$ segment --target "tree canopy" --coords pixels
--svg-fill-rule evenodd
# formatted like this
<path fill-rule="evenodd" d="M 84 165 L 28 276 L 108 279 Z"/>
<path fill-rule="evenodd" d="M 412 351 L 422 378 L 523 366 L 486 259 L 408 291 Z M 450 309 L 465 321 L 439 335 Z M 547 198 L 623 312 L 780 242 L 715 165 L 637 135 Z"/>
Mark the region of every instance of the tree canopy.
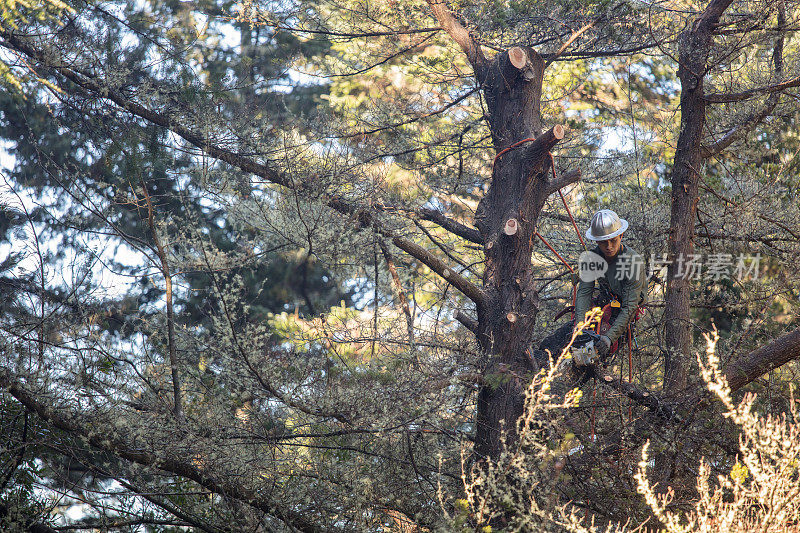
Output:
<path fill-rule="evenodd" d="M 3 143 L 0 225 L 0 422 L 5 439 L 0 452 L 0 525 L 13 531 L 574 531 L 656 527 L 672 531 L 798 528 L 797 423 L 793 390 L 800 356 L 798 271 L 792 266 L 800 249 L 797 110 L 800 64 L 795 36 L 800 10 L 797 2 L 467 1 L 174 2 L 0 2 L 0 137 Z M 589 217 L 600 208 L 612 208 L 631 223 L 624 240 L 647 259 L 648 302 L 625 351 L 603 365 L 577 367 L 549 343 L 555 330 L 569 321 L 577 263 Z"/>

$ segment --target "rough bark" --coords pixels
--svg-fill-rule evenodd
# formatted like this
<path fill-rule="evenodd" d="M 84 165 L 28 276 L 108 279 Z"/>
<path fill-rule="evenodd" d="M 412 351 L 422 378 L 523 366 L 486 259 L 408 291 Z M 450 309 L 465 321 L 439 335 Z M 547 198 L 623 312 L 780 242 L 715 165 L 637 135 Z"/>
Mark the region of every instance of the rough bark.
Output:
<path fill-rule="evenodd" d="M 580 172 L 565 173 L 557 182 L 549 179 L 550 151 L 564 136 L 564 129 L 558 125 L 543 133 L 540 104 L 545 63 L 534 49 L 515 46 L 487 61 L 476 41 L 442 2 L 428 0 L 434 15 L 442 27 L 461 48 L 473 67 L 476 79 L 484 95 L 492 140 L 497 153 L 489 189 L 476 210 L 475 225 L 480 233 L 480 239 L 485 251 L 485 266 L 481 299 L 472 298 L 477 304 L 477 322 L 461 314 L 459 319 L 476 334 L 483 353 L 483 377 L 477 405 L 476 452 L 479 457 L 497 457 L 502 449 L 501 436 L 503 429 L 507 430 L 507 442 L 515 441 L 516 423 L 524 408 L 523 391 L 532 368 L 527 352 L 538 307 L 538 294 L 532 283 L 531 257 L 538 218 L 548 195 L 580 178 Z"/>
<path fill-rule="evenodd" d="M 670 261 L 665 300 L 665 341 L 667 349 L 665 356 L 665 389 L 674 392 L 686 387 L 686 359 L 690 353 L 691 340 L 690 321 L 690 281 L 678 271 L 681 261 L 689 257 L 694 251 L 694 227 L 698 197 L 699 171 L 702 161 L 702 136 L 706 118 L 706 101 L 704 95 L 704 78 L 714 29 L 722 14 L 730 4 L 732 0 L 713 0 L 700 15 L 691 22 L 679 37 L 679 63 L 678 76 L 681 82 L 681 123 L 671 179 L 672 191 L 668 251 Z"/>
<path fill-rule="evenodd" d="M 725 376 L 732 391 L 736 391 L 764 374 L 789 362 L 800 358 L 800 327 L 792 331 L 736 360 L 726 366 L 725 371 Z"/>
<path fill-rule="evenodd" d="M 532 284 L 531 256 L 538 217 L 550 190 L 548 175 L 550 161 L 549 152 L 565 134 L 562 127 L 556 126 L 541 134 L 540 99 L 544 62 L 534 50 L 516 47 L 496 56 L 488 67 L 483 87 L 489 113 L 488 117 L 495 149 L 500 153 L 525 139 L 536 138 L 502 154 L 495 163 L 490 188 L 478 206 L 475 224 L 481 234 L 486 257 L 483 281 L 484 305 L 478 307 L 478 338 L 485 355 L 484 374 L 487 378 L 479 393 L 477 418 L 476 451 L 479 456 L 497 457 L 501 449 L 501 430 L 508 429 L 508 439 L 513 443 L 516 422 L 524 410 L 523 392 L 531 368 L 526 351 L 538 308 L 538 294 Z"/>
<path fill-rule="evenodd" d="M 523 392 L 531 367 L 526 353 L 539 305 L 537 292 L 532 283 L 531 255 L 538 217 L 547 195 L 547 152 L 559 139 L 551 130 L 537 138 L 528 152 L 520 150 L 503 165 L 496 166 L 490 189 L 478 207 L 477 224 L 484 238 L 486 258 L 482 289 L 486 295 L 486 304 L 478 308 L 478 337 L 486 357 L 484 373 L 489 378 L 479 393 L 477 419 L 476 450 L 479 455 L 497 457 L 501 448 L 500 436 L 502 427 L 509 430 L 508 437 L 513 443 L 516 421 L 523 412 Z M 504 231 L 510 218 L 516 219 L 515 231 L 509 235 Z"/>

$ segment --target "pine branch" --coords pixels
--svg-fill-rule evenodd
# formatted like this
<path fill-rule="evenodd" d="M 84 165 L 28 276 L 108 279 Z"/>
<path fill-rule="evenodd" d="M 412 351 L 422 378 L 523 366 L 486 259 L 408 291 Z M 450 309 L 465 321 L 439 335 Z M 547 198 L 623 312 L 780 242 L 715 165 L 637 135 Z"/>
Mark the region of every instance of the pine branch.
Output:
<path fill-rule="evenodd" d="M 192 480 L 212 492 L 235 498 L 252 506 L 272 516 L 301 531 L 311 533 L 321 533 L 325 531 L 309 521 L 298 512 L 291 509 L 280 509 L 261 491 L 245 487 L 238 476 L 231 477 L 232 481 L 227 481 L 221 477 L 217 479 L 212 472 L 207 471 L 196 461 L 192 462 L 193 456 L 187 456 L 186 460 L 178 456 L 158 454 L 139 447 L 130 446 L 119 437 L 117 431 L 95 425 L 83 423 L 72 413 L 68 414 L 60 411 L 48 402 L 41 401 L 35 394 L 14 378 L 7 368 L 0 367 L 0 385 L 30 411 L 57 428 L 79 437 L 83 437 L 94 448 L 108 452 L 128 461 L 141 465 L 154 468 Z"/>
<path fill-rule="evenodd" d="M 471 33 L 458 21 L 453 13 L 447 6 L 444 0 L 427 0 L 432 10 L 435 17 L 440 24 L 442 28 L 461 48 L 475 71 L 478 79 L 482 79 L 484 70 L 486 69 L 487 61 L 483 53 L 479 44 Z"/>
<path fill-rule="evenodd" d="M 705 96 L 705 100 L 709 103 L 732 103 L 744 101 L 760 95 L 767 94 L 778 93 L 790 88 L 800 87 L 800 76 L 780 83 L 758 88 L 751 89 L 737 93 L 714 93 Z"/>
<path fill-rule="evenodd" d="M 411 241 L 402 237 L 393 237 L 392 241 L 394 245 L 420 261 L 440 276 L 450 283 L 479 306 L 483 306 L 486 301 L 486 296 L 483 291 L 453 270 L 441 260 L 426 249 Z"/>
<path fill-rule="evenodd" d="M 760 111 L 752 115 L 742 123 L 728 131 L 723 137 L 711 145 L 701 147 L 701 156 L 707 158 L 717 154 L 732 144 L 735 140 L 754 128 L 758 124 L 762 122 L 773 110 L 778 102 L 783 89 L 800 85 L 800 77 L 766 88 L 754 89 L 733 95 L 727 96 L 736 98 L 729 102 L 744 100 L 762 92 L 770 93 L 764 105 Z M 776 41 L 773 51 L 774 78 L 779 79 L 783 76 L 783 68 L 784 30 L 786 23 L 784 10 L 779 8 L 778 19 L 778 28 L 780 37 Z M 706 96 L 706 100 L 710 101 L 716 95 Z"/>

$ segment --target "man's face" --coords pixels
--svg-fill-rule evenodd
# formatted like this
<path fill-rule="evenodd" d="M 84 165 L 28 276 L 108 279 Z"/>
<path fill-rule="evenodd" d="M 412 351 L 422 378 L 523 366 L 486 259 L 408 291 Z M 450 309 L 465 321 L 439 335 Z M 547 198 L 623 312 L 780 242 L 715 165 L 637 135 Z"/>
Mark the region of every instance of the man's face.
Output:
<path fill-rule="evenodd" d="M 615 257 L 620 251 L 622 247 L 621 243 L 622 235 L 619 235 L 615 237 L 607 240 L 602 241 L 598 241 L 597 245 L 602 253 L 606 259 L 611 259 Z"/>

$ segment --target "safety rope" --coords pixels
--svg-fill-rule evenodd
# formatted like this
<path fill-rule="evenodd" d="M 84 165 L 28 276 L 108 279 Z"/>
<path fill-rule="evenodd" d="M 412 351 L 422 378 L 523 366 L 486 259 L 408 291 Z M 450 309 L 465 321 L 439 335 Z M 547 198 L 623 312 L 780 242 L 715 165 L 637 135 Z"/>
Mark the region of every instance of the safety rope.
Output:
<path fill-rule="evenodd" d="M 633 384 L 632 375 L 632 324 L 630 322 L 627 330 L 628 340 L 628 353 L 629 375 L 629 383 Z M 628 413 L 628 419 L 629 423 L 632 422 L 632 405 L 631 400 L 629 400 Z"/>
<path fill-rule="evenodd" d="M 530 137 L 518 141 L 497 153 L 492 162 L 492 170 L 500 157 L 511 150 L 527 142 L 535 141 L 535 138 Z M 582 237 L 569 207 L 560 189 L 559 188 L 558 192 L 565 207 L 577 235 L 584 249 L 586 250 L 586 245 Z M 571 273 L 575 274 L 574 270 L 536 229 L 534 234 L 539 237 L 542 241 L 561 261 L 569 269 Z M 553 181 L 557 180 L 554 157 L 551 152 L 547 152 L 551 162 L 551 170 L 553 177 Z"/>
<path fill-rule="evenodd" d="M 502 155 L 519 146 L 527 142 L 535 141 L 535 138 L 527 138 L 517 142 L 506 148 L 497 153 L 493 160 L 492 168 L 493 170 L 497 161 Z"/>
<path fill-rule="evenodd" d="M 571 221 L 573 227 L 584 250 L 588 250 L 586 244 L 562 192 L 558 188 L 558 193 Z M 595 379 L 592 395 L 592 405 L 590 425 L 591 427 L 591 440 L 595 441 L 595 429 L 597 384 Z M 550 244 L 535 228 L 534 233 L 550 250 L 569 270 L 573 274 L 575 274 L 575 270 Z M 525 138 L 498 152 L 495 156 L 492 163 L 492 170 L 500 157 L 513 149 L 518 147 L 527 142 L 535 141 L 535 138 Z M 632 367 L 632 333 L 630 325 L 627 329 L 629 378 L 629 383 L 633 382 Z M 551 170 L 554 183 L 558 178 L 556 173 L 554 157 L 552 153 L 548 152 L 551 164 Z M 572 303 L 575 307 L 577 292 L 577 286 L 573 286 L 572 297 Z M 632 406 L 629 402 L 628 409 L 628 418 L 629 424 L 632 420 Z M 599 334 L 600 323 L 596 327 Z M 620 371 L 622 371 L 621 364 Z"/>
<path fill-rule="evenodd" d="M 595 426 L 596 404 L 597 384 L 597 380 L 595 379 L 593 384 L 592 401 L 592 408 L 590 420 L 591 436 L 591 441 L 594 442 L 595 440 Z"/>
<path fill-rule="evenodd" d="M 534 235 L 538 236 L 542 241 L 561 261 L 570 271 L 571 273 L 575 274 L 574 269 L 566 261 L 549 243 L 538 231 L 538 229 L 534 230 Z"/>
<path fill-rule="evenodd" d="M 564 206 L 568 214 L 577 235 L 585 251 L 587 249 L 586 245 L 580 232 L 578 229 L 576 222 L 560 189 L 559 188 L 558 192 Z M 552 153 L 548 153 L 551 161 L 551 169 L 554 181 L 556 181 L 557 177 L 555 169 L 555 164 L 554 157 Z"/>

